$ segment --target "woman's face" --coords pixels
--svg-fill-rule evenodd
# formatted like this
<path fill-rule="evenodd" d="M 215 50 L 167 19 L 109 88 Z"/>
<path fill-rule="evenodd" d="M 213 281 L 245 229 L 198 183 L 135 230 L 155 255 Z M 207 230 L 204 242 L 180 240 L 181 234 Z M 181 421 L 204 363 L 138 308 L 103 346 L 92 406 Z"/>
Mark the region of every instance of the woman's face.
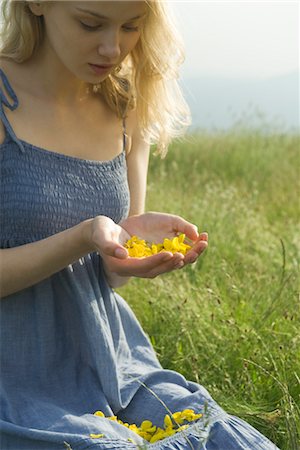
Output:
<path fill-rule="evenodd" d="M 95 83 L 103 81 L 122 61 L 133 49 L 139 40 L 141 28 L 145 19 L 146 11 L 146 5 L 144 1 L 114 1 L 60 1 L 40 3 L 40 12 L 44 16 L 45 26 L 45 48 L 67 68 L 73 75 L 86 82 Z M 32 12 L 37 13 L 36 9 Z"/>

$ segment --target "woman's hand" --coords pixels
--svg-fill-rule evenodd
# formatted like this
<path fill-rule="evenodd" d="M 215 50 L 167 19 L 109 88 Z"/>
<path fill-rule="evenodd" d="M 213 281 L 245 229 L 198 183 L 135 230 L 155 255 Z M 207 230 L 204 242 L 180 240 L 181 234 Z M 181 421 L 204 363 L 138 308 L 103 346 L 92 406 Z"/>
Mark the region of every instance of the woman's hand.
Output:
<path fill-rule="evenodd" d="M 168 214 L 152 212 L 130 217 L 126 219 L 118 225 L 106 216 L 97 216 L 92 222 L 92 228 L 91 239 L 93 246 L 101 255 L 107 275 L 111 272 L 122 277 L 132 277 L 153 278 L 159 275 L 184 266 L 187 264 L 195 262 L 200 255 L 206 248 L 208 244 L 208 238 L 207 233 L 198 234 L 197 227 L 178 216 Z M 135 235 L 151 243 L 153 242 L 157 243 L 162 242 L 164 238 L 173 238 L 183 232 L 192 243 L 192 248 L 187 252 L 185 256 L 180 253 L 163 252 L 143 258 L 137 258 L 129 257 L 127 251 L 123 245 L 131 236 Z"/>
<path fill-rule="evenodd" d="M 184 257 L 181 253 L 175 253 L 173 257 L 183 263 L 180 267 L 187 264 L 195 262 L 208 245 L 208 235 L 204 232 L 200 234 L 198 232 L 197 227 L 179 216 L 163 213 L 150 212 L 136 216 L 132 216 L 124 220 L 120 225 L 128 232 L 130 236 L 135 235 L 151 243 L 162 243 L 165 237 L 171 239 L 183 233 L 192 242 L 192 247 Z M 168 254 L 171 252 L 165 252 Z"/>

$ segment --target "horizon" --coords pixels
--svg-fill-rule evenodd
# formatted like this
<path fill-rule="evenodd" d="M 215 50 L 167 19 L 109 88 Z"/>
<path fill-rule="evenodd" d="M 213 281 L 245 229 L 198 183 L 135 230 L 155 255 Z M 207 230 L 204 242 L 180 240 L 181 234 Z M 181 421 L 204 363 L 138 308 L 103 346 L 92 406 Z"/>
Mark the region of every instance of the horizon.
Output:
<path fill-rule="evenodd" d="M 299 131 L 300 124 L 299 111 L 299 71 L 283 75 L 276 75 L 263 79 L 230 78 L 219 76 L 210 77 L 204 76 L 193 77 L 181 76 L 179 83 L 183 90 L 185 98 L 191 110 L 193 122 L 191 128 L 220 129 L 228 129 L 240 122 L 252 128 L 264 126 L 282 131 L 293 130 Z"/>

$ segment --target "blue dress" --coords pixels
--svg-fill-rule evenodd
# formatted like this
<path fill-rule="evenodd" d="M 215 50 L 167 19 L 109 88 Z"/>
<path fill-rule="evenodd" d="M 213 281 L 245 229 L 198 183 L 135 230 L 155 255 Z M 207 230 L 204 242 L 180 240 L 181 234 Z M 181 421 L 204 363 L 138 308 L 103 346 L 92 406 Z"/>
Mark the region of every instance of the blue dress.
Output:
<path fill-rule="evenodd" d="M 79 450 L 94 449 L 103 450 L 149 448 L 155 450 L 181 450 L 193 448 L 199 450 L 276 449 L 277 447 L 246 422 L 225 412 L 201 385 L 188 381 L 178 373 L 162 368 L 148 339 L 128 305 L 106 282 L 99 255 L 93 252 L 45 280 L 1 300 L 1 450 Z M 0 72 L 4 89 L 1 90 L 0 115 L 6 131 L 5 141 L 0 146 L 1 166 L 1 248 L 10 248 L 43 239 L 97 215 L 105 215 L 118 222 L 128 215 L 129 204 L 126 159 L 124 151 L 112 160 L 103 162 L 79 159 L 37 147 L 17 138 L 5 114 L 5 108 L 16 109 L 18 100 L 4 73 Z M 140 424 L 146 418 L 161 427 L 166 410 L 156 396 L 162 400 L 172 412 L 190 408 L 204 417 L 175 435 L 151 444 L 121 424 L 92 414 L 99 409 L 107 416 L 116 415 L 124 422 Z M 90 437 L 91 433 L 103 433 L 103 437 L 96 439 Z"/>

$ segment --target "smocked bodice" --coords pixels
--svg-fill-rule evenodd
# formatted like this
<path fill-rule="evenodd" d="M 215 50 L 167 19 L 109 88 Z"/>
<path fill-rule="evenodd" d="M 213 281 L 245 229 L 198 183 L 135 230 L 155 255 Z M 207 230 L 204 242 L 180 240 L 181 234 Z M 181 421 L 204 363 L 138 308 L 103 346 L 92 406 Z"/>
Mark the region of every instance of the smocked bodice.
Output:
<path fill-rule="evenodd" d="M 41 239 L 73 226 L 86 219 L 99 215 L 106 215 L 118 223 L 128 214 L 129 204 L 129 195 L 125 151 L 110 161 L 101 161 L 85 160 L 46 150 L 35 146 L 18 139 L 15 134 L 7 119 L 3 105 L 13 110 L 18 107 L 18 100 L 4 73 L 0 72 L 5 87 L 13 102 L 12 104 L 2 89 L 0 93 L 0 115 L 6 131 L 6 139 L 0 146 L 1 182 L 1 247 L 11 247 Z"/>

